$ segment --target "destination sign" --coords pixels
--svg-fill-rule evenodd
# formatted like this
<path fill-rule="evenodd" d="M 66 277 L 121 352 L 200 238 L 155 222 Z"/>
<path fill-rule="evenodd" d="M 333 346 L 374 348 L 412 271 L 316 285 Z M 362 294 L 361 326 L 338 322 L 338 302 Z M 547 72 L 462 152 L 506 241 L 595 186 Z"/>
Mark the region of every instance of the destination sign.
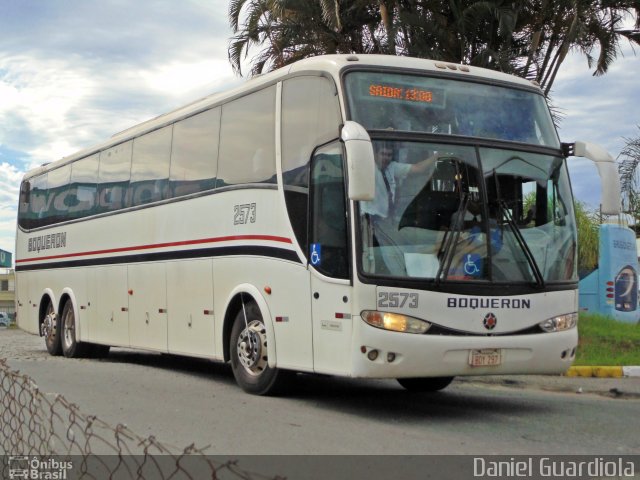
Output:
<path fill-rule="evenodd" d="M 434 96 L 432 91 L 414 87 L 408 87 L 379 84 L 370 84 L 368 90 L 369 96 L 382 98 L 402 100 L 413 102 L 432 103 L 434 99 Z"/>

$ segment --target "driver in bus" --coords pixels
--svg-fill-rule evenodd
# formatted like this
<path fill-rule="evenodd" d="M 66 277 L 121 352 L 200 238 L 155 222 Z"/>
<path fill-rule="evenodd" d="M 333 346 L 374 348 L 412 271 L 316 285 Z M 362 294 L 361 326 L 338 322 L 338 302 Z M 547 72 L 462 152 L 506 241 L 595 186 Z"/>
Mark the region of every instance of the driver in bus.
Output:
<path fill-rule="evenodd" d="M 393 209 L 396 196 L 396 190 L 399 183 L 408 176 L 418 174 L 430 179 L 435 170 L 439 155 L 435 154 L 419 162 L 412 164 L 393 161 L 394 151 L 392 146 L 389 142 L 379 141 L 374 143 L 374 155 L 376 167 L 375 178 L 375 196 L 373 200 L 360 202 L 361 212 L 366 218 L 367 229 L 366 233 L 368 237 L 370 247 L 393 247 L 392 232 L 397 229 L 393 217 Z M 385 248 L 375 248 L 376 256 L 382 254 L 388 273 L 404 275 L 404 265 L 399 269 L 398 261 L 393 259 L 383 252 L 389 250 Z M 376 261 L 378 273 L 383 262 Z"/>
<path fill-rule="evenodd" d="M 419 162 L 412 164 L 393 161 L 394 150 L 392 146 L 386 142 L 374 142 L 374 155 L 376 167 L 375 178 L 375 198 L 371 201 L 360 202 L 363 213 L 376 217 L 384 218 L 391 217 L 395 200 L 397 186 L 400 181 L 411 174 L 421 174 L 426 178 L 430 178 L 435 170 L 436 162 L 438 158 L 437 154 L 431 156 Z"/>

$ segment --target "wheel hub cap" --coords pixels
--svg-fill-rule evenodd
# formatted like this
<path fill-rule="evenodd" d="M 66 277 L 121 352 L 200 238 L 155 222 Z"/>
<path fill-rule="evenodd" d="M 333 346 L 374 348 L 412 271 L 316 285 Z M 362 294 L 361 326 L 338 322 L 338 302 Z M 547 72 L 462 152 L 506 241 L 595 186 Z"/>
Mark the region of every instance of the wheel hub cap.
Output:
<path fill-rule="evenodd" d="M 237 353 L 239 361 L 248 372 L 256 375 L 262 372 L 267 364 L 267 358 L 266 349 L 267 345 L 266 332 L 261 322 L 254 320 L 240 333 L 237 343 Z"/>

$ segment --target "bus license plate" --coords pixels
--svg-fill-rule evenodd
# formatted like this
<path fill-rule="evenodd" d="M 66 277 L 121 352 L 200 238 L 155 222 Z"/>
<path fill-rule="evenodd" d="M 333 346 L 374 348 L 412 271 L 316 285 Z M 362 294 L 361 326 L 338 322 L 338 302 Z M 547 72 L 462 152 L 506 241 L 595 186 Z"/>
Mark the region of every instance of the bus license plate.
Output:
<path fill-rule="evenodd" d="M 497 366 L 501 364 L 501 349 L 483 349 L 481 350 L 471 350 L 469 354 L 469 365 L 473 367 L 492 366 Z"/>

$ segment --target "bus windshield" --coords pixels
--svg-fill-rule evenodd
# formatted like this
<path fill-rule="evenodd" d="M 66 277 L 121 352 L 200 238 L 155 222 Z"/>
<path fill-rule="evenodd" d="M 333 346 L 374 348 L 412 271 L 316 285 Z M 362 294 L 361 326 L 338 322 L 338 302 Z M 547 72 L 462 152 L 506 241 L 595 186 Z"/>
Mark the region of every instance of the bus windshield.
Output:
<path fill-rule="evenodd" d="M 550 155 L 485 147 L 457 146 L 422 142 L 385 140 L 373 142 L 376 159 L 376 196 L 373 201 L 359 202 L 362 247 L 361 268 L 364 275 L 425 278 L 437 281 L 469 281 L 522 282 L 542 286 L 548 282 L 576 281 L 576 229 L 568 175 L 563 158 Z"/>
<path fill-rule="evenodd" d="M 349 73 L 345 80 L 347 98 L 351 119 L 360 123 L 369 130 L 389 130 L 465 136 L 519 142 L 556 148 L 561 147 L 544 97 L 536 92 L 466 81 L 401 74 L 357 71 Z"/>

